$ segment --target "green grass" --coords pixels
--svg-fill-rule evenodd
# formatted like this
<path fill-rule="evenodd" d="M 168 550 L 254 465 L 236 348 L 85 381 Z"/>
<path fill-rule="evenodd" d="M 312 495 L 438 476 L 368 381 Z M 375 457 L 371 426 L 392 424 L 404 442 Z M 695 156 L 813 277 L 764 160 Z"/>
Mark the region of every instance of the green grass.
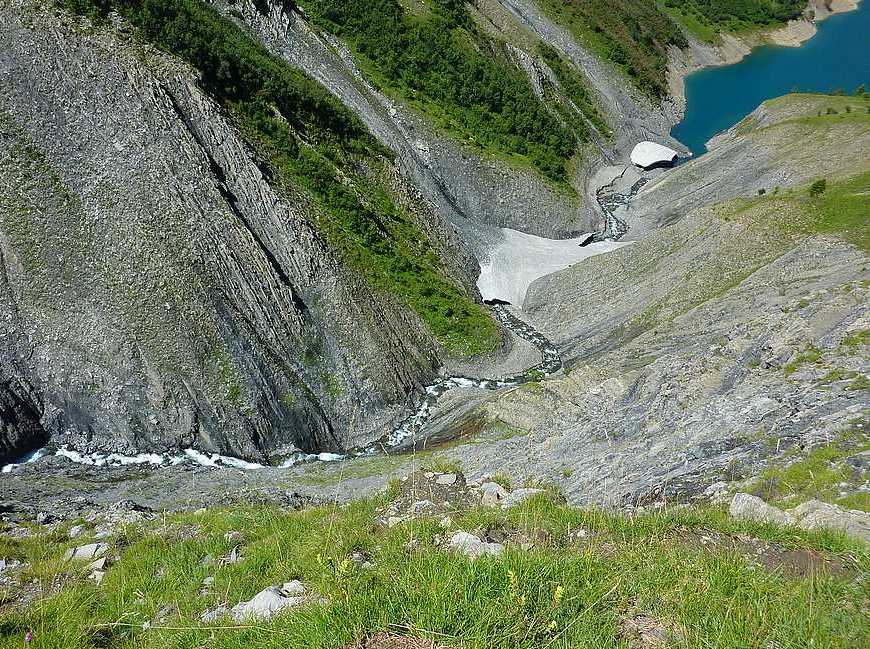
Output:
<path fill-rule="evenodd" d="M 0 613 L 0 647 L 19 648 L 25 629 L 33 629 L 39 649 L 199 648 L 220 649 L 308 647 L 339 649 L 377 630 L 433 638 L 442 645 L 472 649 L 528 649 L 546 647 L 627 647 L 618 634 L 620 617 L 640 612 L 659 620 L 677 633 L 671 647 L 814 647 L 849 648 L 866 646 L 866 624 L 861 612 L 866 592 L 852 578 L 820 574 L 799 578 L 752 566 L 739 555 L 682 541 L 691 530 L 719 529 L 728 534 L 750 534 L 792 547 L 858 557 L 859 569 L 867 570 L 866 548 L 835 534 L 820 534 L 732 521 L 717 510 L 680 510 L 633 518 L 561 506 L 540 495 L 513 511 L 475 510 L 454 516 L 456 529 L 496 528 L 511 530 L 542 540 L 528 552 L 510 546 L 502 558 L 471 561 L 434 547 L 435 536 L 444 533 L 436 520 L 421 519 L 386 530 L 372 526 L 381 498 L 335 508 L 329 506 L 290 513 L 263 507 L 172 516 L 144 527 L 119 530 L 111 544 L 121 549 L 121 559 L 110 568 L 101 586 L 79 580 L 23 611 L 4 609 Z M 237 628 L 225 621 L 207 626 L 197 622 L 200 611 L 224 599 L 232 604 L 267 586 L 297 577 L 327 601 L 292 610 L 269 621 Z M 36 563 L 47 562 L 46 574 L 66 567 L 55 560 L 69 543 L 54 537 L 17 542 L 16 551 Z M 204 564 L 203 557 L 225 555 L 231 547 L 222 536 L 228 530 L 243 530 L 242 562 L 225 566 Z M 177 607 L 179 613 L 148 629 L 141 626 L 166 605 Z M 374 566 L 360 569 L 347 559 L 352 551 L 363 551 Z M 175 531 L 181 525 L 196 525 L 200 532 L 193 538 L 179 538 Z M 210 594 L 199 594 L 205 576 L 216 578 Z M 419 539 L 419 549 L 409 553 L 405 545 L 410 538 Z M 588 541 L 575 545 L 575 531 L 585 530 Z"/>
<path fill-rule="evenodd" d="M 374 84 L 429 116 L 439 127 L 467 145 L 508 160 L 515 156 L 527 160 L 538 172 L 558 186 L 568 186 L 568 162 L 578 151 L 578 141 L 586 138 L 586 125 L 576 121 L 566 124 L 536 97 L 524 73 L 518 69 L 502 43 L 494 40 L 476 25 L 462 0 L 433 0 L 427 3 L 427 11 L 416 13 L 405 10 L 397 0 L 305 0 L 301 4 L 316 26 L 341 38 L 352 48 L 365 74 Z"/>
<path fill-rule="evenodd" d="M 821 360 L 821 351 L 810 343 L 803 351 L 798 353 L 790 362 L 783 366 L 783 371 L 786 377 L 790 376 L 803 366 L 807 364 L 819 364 Z"/>
<path fill-rule="evenodd" d="M 856 490 L 863 482 L 863 476 L 845 462 L 845 458 L 870 449 L 870 434 L 857 427 L 838 435 L 828 443 L 817 447 L 805 454 L 797 449 L 788 453 L 763 472 L 751 488 L 752 492 L 769 501 L 794 505 L 813 498 L 855 509 L 870 511 L 870 493 Z M 850 485 L 845 490 L 850 496 L 840 497 L 841 489 L 840 484 Z"/>
<path fill-rule="evenodd" d="M 666 76 L 669 46 L 686 47 L 688 43 L 677 24 L 654 3 L 646 0 L 541 0 L 537 3 L 553 19 L 565 27 L 582 43 L 604 59 L 613 63 L 640 89 L 648 95 L 655 98 L 665 97 L 668 91 Z"/>

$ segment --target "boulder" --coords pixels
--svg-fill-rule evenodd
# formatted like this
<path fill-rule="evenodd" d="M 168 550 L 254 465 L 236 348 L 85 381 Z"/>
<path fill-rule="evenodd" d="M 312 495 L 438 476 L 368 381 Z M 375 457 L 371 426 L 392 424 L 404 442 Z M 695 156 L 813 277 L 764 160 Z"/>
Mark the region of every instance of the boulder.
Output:
<path fill-rule="evenodd" d="M 839 506 L 815 500 L 810 500 L 790 510 L 790 514 L 796 519 L 798 527 L 809 530 L 822 529 L 829 529 L 842 531 L 866 542 L 870 542 L 870 514 L 861 511 L 845 509 Z"/>
<path fill-rule="evenodd" d="M 246 602 L 241 602 L 231 609 L 230 613 L 233 619 L 239 623 L 249 619 L 258 620 L 265 620 L 270 618 L 276 613 L 286 608 L 299 605 L 305 601 L 305 588 L 299 581 L 286 582 L 282 587 L 272 586 L 265 589 Z"/>
<path fill-rule="evenodd" d="M 85 525 L 74 525 L 68 530 L 68 535 L 70 539 L 74 539 L 82 535 L 86 530 Z"/>
<path fill-rule="evenodd" d="M 765 523 L 774 523 L 782 525 L 794 525 L 796 521 L 792 515 L 766 503 L 762 499 L 752 495 L 740 492 L 734 495 L 731 503 L 729 512 L 732 517 L 747 520 L 752 520 Z"/>
<path fill-rule="evenodd" d="M 93 543 L 67 550 L 64 556 L 65 560 L 74 560 L 93 561 L 103 556 L 108 551 L 109 547 L 107 543 Z"/>
<path fill-rule="evenodd" d="M 678 152 L 666 146 L 654 142 L 644 141 L 637 144 L 632 151 L 631 158 L 632 163 L 645 169 L 650 169 L 663 166 L 669 166 L 674 164 L 679 156 Z"/>
<path fill-rule="evenodd" d="M 473 559 L 485 555 L 498 556 L 504 551 L 504 545 L 497 543 L 490 543 L 483 541 L 476 536 L 467 532 L 459 531 L 454 534 L 448 543 L 448 547 L 461 553 Z"/>
<path fill-rule="evenodd" d="M 507 490 L 499 484 L 495 482 L 486 482 L 481 485 L 481 501 L 484 506 L 497 507 L 510 494 Z"/>
<path fill-rule="evenodd" d="M 456 473 L 439 474 L 435 481 L 438 485 L 451 485 L 455 483 L 457 479 Z"/>

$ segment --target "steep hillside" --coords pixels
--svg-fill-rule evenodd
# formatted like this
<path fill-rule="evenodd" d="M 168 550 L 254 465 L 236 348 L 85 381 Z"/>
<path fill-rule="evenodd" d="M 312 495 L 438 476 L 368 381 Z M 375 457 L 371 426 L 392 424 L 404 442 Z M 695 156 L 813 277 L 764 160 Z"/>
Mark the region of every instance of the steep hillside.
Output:
<path fill-rule="evenodd" d="M 448 228 L 391 165 L 391 155 L 374 142 L 361 123 L 320 87 L 262 51 L 240 31 L 197 3 L 174 3 L 171 14 L 159 12 L 160 3 L 124 9 L 135 30 L 95 12 L 96 25 L 23 1 L 2 4 L 0 69 L 7 80 L 0 91 L 0 151 L 3 332 L 1 386 L 4 457 L 43 443 L 48 433 L 83 450 L 101 448 L 125 452 L 193 447 L 261 460 L 294 448 L 323 449 L 381 436 L 405 410 L 410 392 L 434 373 L 444 352 L 467 353 L 493 348 L 496 328 L 463 285 L 470 269 Z M 140 41 L 151 41 L 202 68 L 195 70 Z M 171 28 L 170 16 L 184 21 L 185 30 Z"/>
<path fill-rule="evenodd" d="M 634 243 L 533 283 L 523 308 L 529 320 L 560 347 L 570 369 L 565 376 L 511 391 L 484 407 L 486 418 L 524 434 L 460 455 L 477 470 L 524 474 L 525 467 L 548 467 L 552 475 L 569 466 L 572 474 L 559 482 L 581 500 L 644 499 L 661 492 L 673 496 L 695 493 L 705 484 L 752 474 L 786 448 L 822 445 L 865 429 L 868 381 L 868 200 L 870 167 L 863 153 L 870 138 L 865 99 L 798 95 L 767 103 L 708 155 L 669 173 L 635 198 L 641 215 L 659 193 L 672 190 L 683 202 L 664 216 L 661 204 L 648 212 L 659 215 L 654 227 Z M 753 195 L 699 208 L 690 205 L 727 199 L 734 175 L 751 171 L 761 174 L 765 191 L 737 192 Z M 719 146 L 735 157 L 733 168 L 722 164 Z M 768 181 L 776 176 L 784 185 L 770 188 Z M 806 183 L 785 189 L 786 181 Z M 775 149 L 772 142 L 791 143 Z"/>

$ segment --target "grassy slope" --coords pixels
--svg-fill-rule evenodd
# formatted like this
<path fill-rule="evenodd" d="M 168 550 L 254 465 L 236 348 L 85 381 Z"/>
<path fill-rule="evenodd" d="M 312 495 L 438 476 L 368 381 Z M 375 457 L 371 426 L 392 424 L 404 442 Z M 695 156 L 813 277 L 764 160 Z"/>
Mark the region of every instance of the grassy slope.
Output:
<path fill-rule="evenodd" d="M 668 56 L 667 51 L 670 46 L 684 47 L 688 45 L 683 30 L 704 41 L 714 41 L 722 31 L 743 31 L 779 25 L 800 15 L 806 5 L 805 0 L 659 0 L 655 2 L 644 0 L 537 0 L 541 7 L 555 20 L 570 30 L 576 38 L 604 59 L 614 63 L 627 74 L 637 87 L 653 98 L 663 98 L 668 90 L 666 75 Z"/>
<path fill-rule="evenodd" d="M 715 529 L 729 535 L 746 534 L 781 543 L 785 548 L 816 550 L 849 563 L 857 556 L 859 571 L 868 569 L 866 548 L 839 535 L 811 533 L 732 521 L 718 511 L 679 510 L 632 518 L 559 506 L 543 495 L 512 511 L 480 510 L 455 515 L 452 529 L 504 529 L 539 539 L 531 551 L 509 546 L 504 558 L 470 561 L 434 547 L 435 536 L 444 533 L 437 520 L 417 520 L 388 530 L 372 527 L 380 499 L 290 513 L 264 507 L 173 516 L 145 526 L 120 529 L 111 541 L 122 553 L 99 586 L 71 575 L 66 589 L 23 610 L 0 610 L 0 647 L 19 647 L 25 629 L 33 628 L 40 649 L 197 648 L 344 647 L 359 637 L 381 629 L 434 639 L 443 645 L 469 648 L 626 647 L 618 632 L 620 618 L 640 614 L 651 616 L 673 633 L 673 647 L 866 647 L 867 629 L 861 612 L 867 592 L 851 575 L 812 574 L 799 577 L 753 566 L 734 551 L 705 548 L 697 539 Z M 295 577 L 302 580 L 329 602 L 295 609 L 268 622 L 238 628 L 227 623 L 199 624 L 198 613 L 217 602 L 245 600 L 263 588 Z M 28 574 L 43 584 L 75 570 L 58 559 L 68 545 L 62 528 L 49 535 L 18 541 L 0 537 L 0 555 L 33 562 Z M 244 531 L 243 561 L 223 567 L 203 563 L 203 557 L 225 555 L 231 547 L 222 535 L 229 530 Z M 346 558 L 355 550 L 366 553 L 374 567 L 360 569 Z M 179 608 L 162 623 L 143 628 L 166 604 Z M 203 578 L 215 576 L 211 594 L 199 594 Z M 419 540 L 418 549 L 410 552 L 403 547 L 412 537 Z M 187 526 L 197 526 L 197 535 L 179 534 Z M 585 530 L 586 540 L 578 540 L 577 530 Z"/>
<path fill-rule="evenodd" d="M 315 24 L 345 40 L 354 51 L 362 69 L 377 86 L 423 112 L 443 130 L 468 146 L 480 149 L 520 166 L 525 162 L 558 186 L 567 187 L 569 161 L 578 151 L 578 143 L 588 139 L 587 126 L 581 121 L 565 119 L 537 99 L 525 75 L 510 57 L 503 43 L 487 35 L 472 18 L 461 0 L 434 0 L 416 5 L 417 10 L 405 8 L 395 0 L 306 0 L 302 4 Z M 602 121 L 591 101 L 578 104 L 594 123 Z M 574 84 L 584 95 L 583 80 L 577 79 Z"/>
<path fill-rule="evenodd" d="M 390 154 L 376 143 L 363 124 L 317 83 L 270 54 L 243 31 L 198 0 L 153 0 L 145 5 L 131 0 L 61 0 L 61 5 L 99 20 L 111 9 L 117 10 L 135 26 L 137 36 L 190 63 L 201 72 L 204 88 L 232 114 L 245 136 L 256 146 L 275 172 L 274 185 L 292 190 L 305 189 L 318 207 L 317 226 L 344 260 L 364 276 L 373 287 L 394 294 L 415 311 L 449 353 L 467 355 L 490 351 L 499 339 L 494 322 L 447 273 L 432 244 L 411 216 L 399 207 L 380 178 Z"/>
<path fill-rule="evenodd" d="M 801 15 L 807 5 L 806 0 L 659 0 L 659 6 L 694 35 L 704 41 L 713 42 L 722 31 L 739 32 L 780 25 Z"/>

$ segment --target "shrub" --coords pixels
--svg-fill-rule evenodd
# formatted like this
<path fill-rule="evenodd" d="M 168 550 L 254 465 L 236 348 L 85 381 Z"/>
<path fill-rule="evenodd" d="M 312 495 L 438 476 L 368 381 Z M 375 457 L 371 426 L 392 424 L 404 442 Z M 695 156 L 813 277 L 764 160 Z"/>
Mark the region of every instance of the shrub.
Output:
<path fill-rule="evenodd" d="M 827 184 L 825 179 L 820 179 L 811 184 L 809 189 L 809 193 L 811 197 L 817 197 L 826 192 Z"/>

